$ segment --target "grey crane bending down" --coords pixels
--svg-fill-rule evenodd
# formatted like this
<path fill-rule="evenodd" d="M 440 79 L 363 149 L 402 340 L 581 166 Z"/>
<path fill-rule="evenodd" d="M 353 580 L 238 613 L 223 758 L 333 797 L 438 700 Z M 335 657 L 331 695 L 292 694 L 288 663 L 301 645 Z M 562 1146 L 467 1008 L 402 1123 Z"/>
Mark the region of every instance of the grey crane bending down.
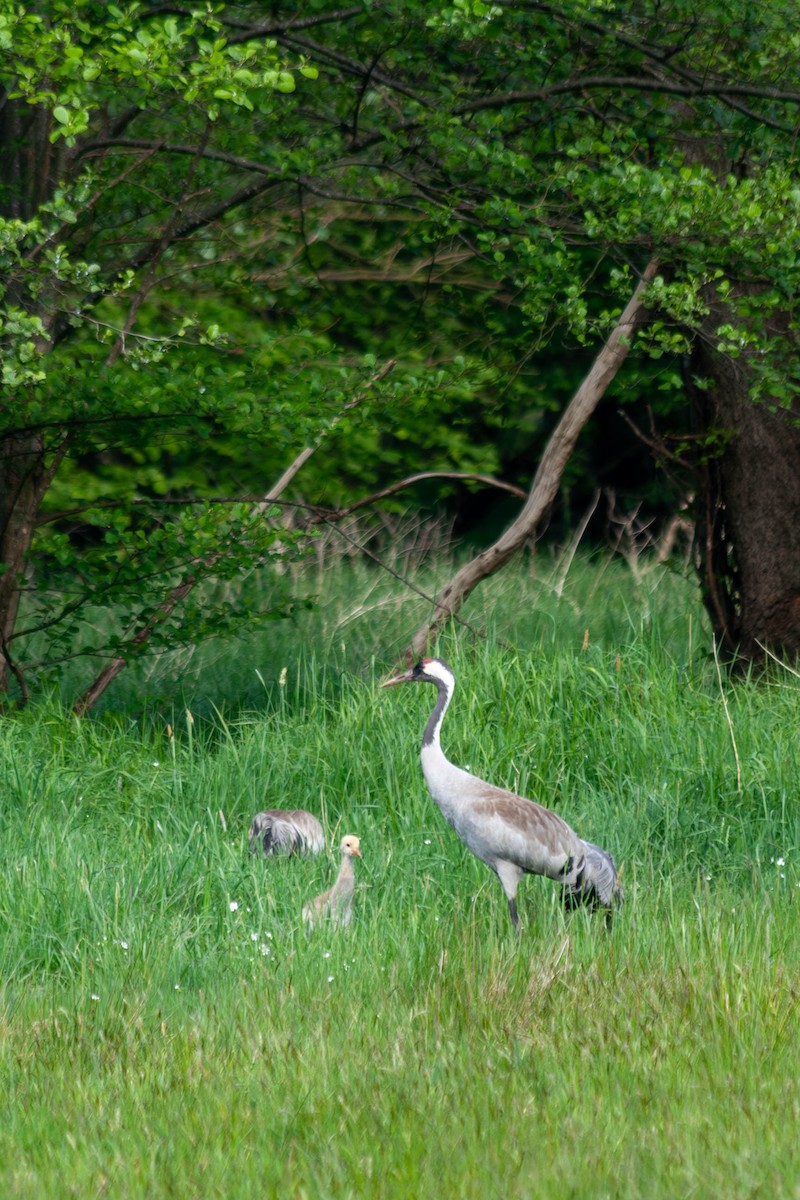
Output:
<path fill-rule="evenodd" d="M 264 810 L 253 817 L 249 829 L 250 853 L 257 853 L 259 841 L 264 855 L 283 853 L 289 855 L 296 852 L 316 854 L 324 850 L 325 840 L 322 826 L 317 818 L 305 810 L 295 809 L 291 810 Z"/>
<path fill-rule="evenodd" d="M 622 903 L 622 893 L 612 856 L 594 844 L 582 840 L 560 816 L 539 804 L 480 779 L 450 762 L 441 749 L 440 734 L 443 719 L 453 694 L 455 681 L 451 668 L 441 659 L 425 658 L 411 669 L 384 682 L 383 688 L 407 682 L 427 682 L 437 687 L 438 697 L 422 737 L 421 758 L 424 777 L 433 800 L 469 850 L 496 873 L 507 897 L 512 924 L 518 930 L 516 898 L 519 881 L 524 873 L 544 875 L 563 884 L 565 905 L 572 907 L 582 903 L 606 909 L 608 916 Z"/>
<path fill-rule="evenodd" d="M 342 856 L 340 869 L 335 882 L 331 888 L 312 899 L 302 908 L 302 916 L 305 923 L 312 929 L 326 917 L 330 916 L 332 924 L 337 927 L 349 925 L 352 915 L 352 901 L 355 889 L 355 877 L 353 865 L 353 857 L 361 857 L 359 838 L 353 835 L 346 835 L 342 840 L 340 846 Z"/>

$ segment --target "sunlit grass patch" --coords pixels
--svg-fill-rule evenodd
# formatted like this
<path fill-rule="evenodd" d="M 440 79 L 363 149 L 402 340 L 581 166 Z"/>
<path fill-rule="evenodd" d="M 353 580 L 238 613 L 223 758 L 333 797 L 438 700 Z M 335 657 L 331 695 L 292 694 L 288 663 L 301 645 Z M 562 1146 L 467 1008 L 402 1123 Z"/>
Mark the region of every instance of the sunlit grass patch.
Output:
<path fill-rule="evenodd" d="M 657 581 L 639 611 L 635 586 L 611 615 L 609 581 L 592 591 L 588 566 L 565 617 L 561 598 L 516 578 L 517 631 L 500 619 L 511 596 L 499 596 L 487 642 L 455 630 L 442 641 L 459 686 L 442 735 L 452 760 L 549 805 L 624 863 L 625 906 L 610 931 L 588 912 L 565 913 L 553 883 L 529 876 L 520 885 L 521 940 L 511 937 L 506 903 L 496 878 L 467 852 L 430 802 L 421 777 L 417 748 L 431 702 L 421 689 L 385 694 L 377 686 L 392 654 L 321 653 L 316 637 L 257 660 L 251 644 L 227 646 L 228 681 L 260 670 L 256 704 L 221 704 L 216 672 L 194 678 L 192 697 L 136 720 L 110 715 L 76 721 L 55 704 L 35 706 L 0 725 L 0 1081 L 0 1189 L 4 1196 L 101 1195 L 125 1197 L 306 1195 L 318 1197 L 607 1195 L 633 1197 L 792 1195 L 800 1175 L 797 1045 L 800 962 L 800 810 L 796 799 L 798 682 L 790 675 L 720 684 L 690 595 L 659 608 Z M 307 807 L 322 819 L 330 851 L 318 857 L 268 860 L 248 853 L 247 823 L 264 806 Z M 301 905 L 332 882 L 341 833 L 357 833 L 363 854 L 350 929 L 305 931 Z"/>

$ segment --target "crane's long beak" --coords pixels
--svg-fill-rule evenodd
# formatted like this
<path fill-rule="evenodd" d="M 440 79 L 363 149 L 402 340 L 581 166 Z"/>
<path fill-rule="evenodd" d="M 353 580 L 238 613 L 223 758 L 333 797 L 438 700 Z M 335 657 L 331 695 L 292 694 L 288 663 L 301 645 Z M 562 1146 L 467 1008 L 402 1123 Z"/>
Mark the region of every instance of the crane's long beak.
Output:
<path fill-rule="evenodd" d="M 413 669 L 410 669 L 400 674 L 392 677 L 384 682 L 380 685 L 383 689 L 389 687 L 406 682 L 411 682 L 413 679 Z"/>

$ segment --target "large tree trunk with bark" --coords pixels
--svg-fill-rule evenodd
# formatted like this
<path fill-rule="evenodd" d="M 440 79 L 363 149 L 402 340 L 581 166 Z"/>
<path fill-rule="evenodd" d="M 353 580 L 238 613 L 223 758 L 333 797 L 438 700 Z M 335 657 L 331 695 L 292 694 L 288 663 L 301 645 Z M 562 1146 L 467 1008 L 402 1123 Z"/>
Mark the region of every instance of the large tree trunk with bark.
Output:
<path fill-rule="evenodd" d="M 710 383 L 705 392 L 693 392 L 700 430 L 721 439 L 721 449 L 715 456 L 713 444 L 701 478 L 703 491 L 698 504 L 698 536 L 703 594 L 717 638 L 728 654 L 738 656 L 743 663 L 764 659 L 763 646 L 782 657 L 794 658 L 800 655 L 800 413 L 749 398 L 751 376 L 746 358 L 732 359 L 708 349 L 709 339 L 699 339 L 692 366 L 695 373 Z"/>
<path fill-rule="evenodd" d="M 55 470 L 63 455 L 65 443 L 53 456 L 47 454 L 38 435 L 30 434 L 10 435 L 0 439 L 0 694 L 7 691 L 10 673 L 16 674 L 24 695 L 24 681 L 15 670 L 10 642 L 15 627 L 21 597 L 27 558 L 33 538 L 36 522 L 44 495 L 52 480 Z"/>
<path fill-rule="evenodd" d="M 60 449 L 48 450 L 37 432 L 7 429 L 0 431 L 0 696 L 7 692 L 11 673 L 16 676 L 24 699 L 26 693 L 25 680 L 15 666 L 10 641 L 16 625 L 27 561 L 41 504 L 65 449 L 65 442 Z M 31 106 L 0 91 L 0 177 L 6 186 L 0 190 L 0 217 L 28 219 L 35 215 L 42 203 L 51 198 L 63 168 L 65 149 L 52 143 L 49 136 L 53 119 L 43 106 Z M 31 312 L 37 308 L 30 295 L 22 293 L 4 278 L 0 290 L 7 305 L 20 304 Z M 39 312 L 47 324 L 47 313 Z"/>

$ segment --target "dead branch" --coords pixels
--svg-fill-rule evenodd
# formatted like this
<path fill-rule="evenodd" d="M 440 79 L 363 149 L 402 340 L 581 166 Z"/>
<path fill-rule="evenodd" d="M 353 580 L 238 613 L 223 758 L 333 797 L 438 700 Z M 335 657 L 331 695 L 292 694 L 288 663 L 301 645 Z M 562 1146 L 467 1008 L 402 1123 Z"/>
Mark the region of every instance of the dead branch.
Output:
<path fill-rule="evenodd" d="M 438 478 L 478 482 L 507 492 L 520 498 L 525 498 L 527 494 L 524 490 L 492 476 L 467 472 L 447 472 L 427 471 L 412 475 L 365 497 L 342 509 L 321 512 L 314 520 L 329 522 L 340 520 L 358 510 L 398 493 L 406 488 L 424 480 Z"/>
<path fill-rule="evenodd" d="M 629 352 L 632 335 L 645 318 L 644 292 L 658 269 L 658 259 L 652 258 L 618 322 L 581 385 L 559 421 L 545 449 L 526 502 L 518 516 L 495 543 L 462 567 L 437 596 L 432 617 L 422 625 L 411 640 L 407 655 L 409 662 L 418 658 L 435 639 L 441 630 L 455 615 L 477 584 L 505 564 L 537 529 L 553 502 L 564 470 L 580 434 Z"/>

